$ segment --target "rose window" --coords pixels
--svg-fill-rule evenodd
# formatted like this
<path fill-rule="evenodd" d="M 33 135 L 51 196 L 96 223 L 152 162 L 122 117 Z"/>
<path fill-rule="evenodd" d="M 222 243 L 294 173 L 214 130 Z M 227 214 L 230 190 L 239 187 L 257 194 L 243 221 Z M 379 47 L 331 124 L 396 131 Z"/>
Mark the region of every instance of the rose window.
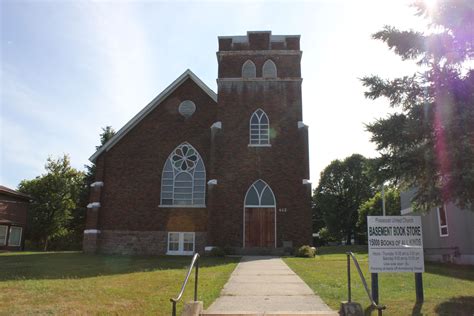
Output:
<path fill-rule="evenodd" d="M 172 157 L 172 162 L 175 169 L 184 171 L 188 171 L 194 168 L 197 160 L 198 160 L 198 158 L 197 154 L 194 149 L 186 145 L 185 145 L 178 147 L 175 151 Z"/>

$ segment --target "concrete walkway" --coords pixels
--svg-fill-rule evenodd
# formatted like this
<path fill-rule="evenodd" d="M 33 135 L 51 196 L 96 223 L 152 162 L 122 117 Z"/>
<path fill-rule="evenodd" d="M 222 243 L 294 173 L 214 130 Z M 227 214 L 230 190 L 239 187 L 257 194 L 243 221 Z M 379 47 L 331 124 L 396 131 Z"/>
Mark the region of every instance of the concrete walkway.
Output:
<path fill-rule="evenodd" d="M 284 313 L 313 314 L 318 311 L 320 315 L 339 315 L 333 311 L 323 302 L 319 296 L 315 295 L 311 289 L 284 263 L 282 259 L 274 257 L 257 257 L 249 256 L 243 258 L 232 274 L 229 280 L 221 292 L 220 296 L 209 308 L 205 313 L 208 314 L 233 313 L 239 312 L 244 314 L 253 313 L 264 313 L 271 312 Z"/>

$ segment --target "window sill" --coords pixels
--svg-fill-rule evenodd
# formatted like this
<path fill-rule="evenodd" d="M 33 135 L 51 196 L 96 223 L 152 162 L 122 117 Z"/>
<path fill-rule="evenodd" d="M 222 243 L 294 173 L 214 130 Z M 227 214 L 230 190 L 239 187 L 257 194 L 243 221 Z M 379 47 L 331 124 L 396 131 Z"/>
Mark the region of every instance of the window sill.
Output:
<path fill-rule="evenodd" d="M 273 145 L 269 144 L 248 144 L 248 147 L 270 147 Z"/>
<path fill-rule="evenodd" d="M 167 251 L 166 255 L 179 256 L 190 256 L 194 254 L 194 251 Z"/>
<path fill-rule="evenodd" d="M 162 204 L 158 205 L 159 208 L 206 208 L 206 205 L 160 205 Z"/>

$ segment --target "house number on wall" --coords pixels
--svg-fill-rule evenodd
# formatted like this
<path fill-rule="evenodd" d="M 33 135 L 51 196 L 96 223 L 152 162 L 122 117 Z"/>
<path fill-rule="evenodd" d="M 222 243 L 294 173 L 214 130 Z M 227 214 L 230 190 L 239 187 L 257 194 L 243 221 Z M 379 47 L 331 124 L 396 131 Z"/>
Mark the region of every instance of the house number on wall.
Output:
<path fill-rule="evenodd" d="M 279 210 L 278 211 L 282 213 L 286 213 L 287 212 L 287 208 L 279 208 Z"/>

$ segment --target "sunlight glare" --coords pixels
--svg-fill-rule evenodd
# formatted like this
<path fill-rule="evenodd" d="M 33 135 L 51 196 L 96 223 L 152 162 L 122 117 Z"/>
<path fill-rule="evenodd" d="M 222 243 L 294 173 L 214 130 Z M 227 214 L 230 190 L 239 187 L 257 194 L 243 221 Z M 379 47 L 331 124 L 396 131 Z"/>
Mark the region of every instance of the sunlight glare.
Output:
<path fill-rule="evenodd" d="M 437 5 L 438 0 L 423 0 L 423 1 L 425 4 L 427 8 L 430 12 L 434 10 Z"/>

